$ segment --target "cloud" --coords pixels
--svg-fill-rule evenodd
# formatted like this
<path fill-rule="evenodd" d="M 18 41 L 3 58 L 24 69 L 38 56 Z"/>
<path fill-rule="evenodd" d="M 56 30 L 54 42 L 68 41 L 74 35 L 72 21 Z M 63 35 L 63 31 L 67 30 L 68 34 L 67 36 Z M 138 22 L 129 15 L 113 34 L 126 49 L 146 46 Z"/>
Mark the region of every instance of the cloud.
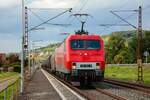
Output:
<path fill-rule="evenodd" d="M 84 7 L 81 13 L 88 13 L 94 17 L 90 18 L 85 26 L 85 29 L 89 31 L 91 33 L 102 33 L 100 34 L 108 33 L 119 30 L 127 30 L 131 28 L 132 27 L 119 28 L 121 27 L 115 28 L 109 28 L 99 27 L 98 24 L 116 23 L 120 20 L 114 16 L 108 11 L 112 10 L 116 10 L 121 9 L 119 10 L 137 9 L 139 5 L 143 5 L 143 8 L 149 5 L 149 0 L 98 0 L 88 0 L 87 4 Z M 21 49 L 21 39 L 20 39 L 22 35 L 21 12 L 21 0 L 0 0 L 0 14 L 1 12 L 0 21 L 0 52 L 4 51 L 8 52 L 13 51 L 20 51 Z M 74 18 L 73 20 L 73 17 L 69 19 L 67 13 L 62 16 L 52 21 L 54 23 L 64 23 L 71 22 L 72 26 L 65 28 L 49 26 L 44 26 L 45 28 L 49 27 L 49 30 L 47 29 L 43 31 L 38 31 L 34 32 L 32 31 L 30 35 L 30 41 L 35 40 L 43 39 L 41 40 L 48 41 L 44 44 L 48 44 L 48 42 L 62 41 L 65 37 L 58 34 L 60 33 L 69 32 L 74 33 L 74 30 L 80 29 L 81 24 Z M 28 7 L 37 8 L 66 8 L 75 7 L 72 12 L 75 13 L 74 11 L 79 11 L 79 10 L 84 4 L 87 0 L 25 0 L 26 2 L 24 3 L 28 4 Z M 147 8 L 147 9 L 143 11 L 143 29 L 148 29 L 150 28 L 149 21 L 149 16 L 150 16 L 149 12 L 149 8 Z M 38 11 L 41 13 L 35 12 L 45 20 L 62 11 L 57 11 L 53 10 L 55 11 L 50 11 L 46 12 Z M 37 25 L 42 22 L 35 18 L 32 13 L 32 15 L 29 15 L 29 27 L 36 25 Z M 136 16 L 137 18 L 136 13 L 134 16 L 127 20 L 131 22 L 132 24 L 136 25 Z M 120 15 L 124 18 L 125 18 L 130 15 L 130 13 L 128 14 Z"/>
<path fill-rule="evenodd" d="M 0 18 L 0 34 L 4 34 L 7 33 L 5 34 L 9 33 L 10 34 L 17 33 L 21 32 L 21 17 L 22 19 L 21 14 L 21 10 L 18 8 L 14 8 L 10 9 L 6 9 L 0 10 L 1 15 Z"/>
<path fill-rule="evenodd" d="M 120 5 L 125 2 L 128 0 L 126 0 L 122 2 L 119 1 L 121 0 L 35 0 L 31 2 L 32 3 L 28 5 L 29 7 L 36 8 L 71 8 L 76 7 L 74 8 L 79 10 L 85 3 L 86 5 L 86 8 L 91 9 L 91 8 L 94 9 L 95 7 L 95 9 L 99 8 L 97 9 L 109 8 L 114 7 L 118 5 Z M 88 1 L 87 4 L 86 3 L 86 1 Z"/>
<path fill-rule="evenodd" d="M 21 4 L 21 0 L 0 0 L 0 8 L 11 8 L 17 6 Z"/>
<path fill-rule="evenodd" d="M 29 3 L 29 7 L 37 8 L 41 7 L 39 8 L 68 8 L 72 7 L 76 4 L 78 0 L 34 0 L 33 3 L 32 1 L 30 5 Z"/>
<path fill-rule="evenodd" d="M 0 52 L 8 52 L 6 53 L 13 52 L 19 52 L 21 47 L 21 37 L 8 33 L 6 34 L 0 33 Z"/>
<path fill-rule="evenodd" d="M 21 44 L 21 42 L 17 40 L 9 41 L 11 40 L 0 40 L 1 44 L 0 42 L 0 48 L 1 46 L 0 51 L 0 52 L 4 52 L 8 53 L 13 52 L 20 52 L 21 46 L 20 42 Z M 5 45 L 4 46 L 4 44 L 5 44 Z"/>

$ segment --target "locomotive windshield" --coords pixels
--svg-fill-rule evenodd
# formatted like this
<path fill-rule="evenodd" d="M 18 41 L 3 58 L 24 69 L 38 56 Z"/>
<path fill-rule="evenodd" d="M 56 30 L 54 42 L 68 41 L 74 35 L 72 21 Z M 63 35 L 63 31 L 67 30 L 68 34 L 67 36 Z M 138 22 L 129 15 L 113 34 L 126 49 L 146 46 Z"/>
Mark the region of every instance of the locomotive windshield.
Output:
<path fill-rule="evenodd" d="M 77 49 L 82 49 L 91 50 L 100 49 L 100 41 L 98 40 L 72 40 L 71 43 L 71 48 L 76 50 Z"/>

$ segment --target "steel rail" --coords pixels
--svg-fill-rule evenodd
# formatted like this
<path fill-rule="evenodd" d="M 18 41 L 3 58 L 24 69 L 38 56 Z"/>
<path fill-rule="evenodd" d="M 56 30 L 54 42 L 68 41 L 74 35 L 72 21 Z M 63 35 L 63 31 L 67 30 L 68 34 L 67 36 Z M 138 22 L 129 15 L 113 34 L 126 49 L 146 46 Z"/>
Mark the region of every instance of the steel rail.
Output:
<path fill-rule="evenodd" d="M 150 95 L 150 86 L 145 85 L 141 84 L 134 83 L 121 81 L 120 80 L 110 79 L 106 78 L 105 77 L 104 82 L 117 85 L 120 86 L 133 89 L 135 90 L 142 91 L 146 93 L 149 93 Z"/>
<path fill-rule="evenodd" d="M 93 100 L 93 98 L 89 95 L 88 95 L 84 92 L 78 88 L 74 86 L 68 81 L 66 81 L 53 74 L 50 74 L 53 76 L 64 84 L 68 86 L 70 88 L 76 92 L 80 95 L 84 97 L 85 99 L 89 100 Z M 106 95 L 117 100 L 126 100 L 126 99 L 117 95 L 111 93 L 99 88 L 94 87 L 94 90 L 98 92 L 99 93 Z"/>
<path fill-rule="evenodd" d="M 109 96 L 117 100 L 126 100 L 126 99 L 122 97 L 111 93 L 104 90 L 100 88 L 96 88 L 96 92 L 97 91 L 101 93 Z"/>
<path fill-rule="evenodd" d="M 79 89 L 75 87 L 69 82 L 59 78 L 59 77 L 53 74 L 50 74 L 53 76 L 61 82 L 66 85 L 73 90 L 83 97 L 88 100 L 91 100 L 91 98 L 90 98 Z"/>

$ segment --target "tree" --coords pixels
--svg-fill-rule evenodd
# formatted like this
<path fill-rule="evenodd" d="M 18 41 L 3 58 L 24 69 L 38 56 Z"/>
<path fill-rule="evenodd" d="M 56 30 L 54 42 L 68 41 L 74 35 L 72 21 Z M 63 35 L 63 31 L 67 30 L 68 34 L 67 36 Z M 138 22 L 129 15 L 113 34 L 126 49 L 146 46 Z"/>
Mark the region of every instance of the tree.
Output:
<path fill-rule="evenodd" d="M 122 36 L 121 34 L 117 34 L 113 33 L 110 37 L 108 41 L 108 47 L 105 48 L 106 52 L 106 54 L 107 62 L 105 63 L 116 63 L 120 62 L 118 63 L 122 62 L 123 58 L 121 54 L 120 53 L 122 50 L 123 49 L 125 48 L 125 41 L 126 41 Z"/>
<path fill-rule="evenodd" d="M 120 54 L 116 55 L 114 58 L 114 62 L 119 64 L 122 63 L 124 58 L 122 58 L 124 57 Z"/>
<path fill-rule="evenodd" d="M 137 54 L 136 50 L 137 44 L 137 39 L 136 34 L 137 34 L 135 30 L 131 31 L 127 31 L 115 32 L 111 33 L 113 34 L 107 35 L 108 36 L 104 38 L 106 38 L 109 36 L 109 39 L 107 45 L 105 45 L 105 47 L 106 55 L 105 53 L 106 59 L 106 63 L 135 63 L 137 62 L 136 58 L 137 60 Z M 143 31 L 142 46 L 142 57 L 144 61 L 145 59 L 145 57 L 143 55 L 145 51 L 148 51 L 150 54 L 150 31 Z M 150 56 L 148 56 L 148 61 L 150 61 Z"/>
<path fill-rule="evenodd" d="M 149 51 L 147 52 L 150 53 L 150 31 L 145 31 L 144 34 L 142 42 L 142 54 L 144 54 L 145 51 Z M 150 61 L 150 56 L 148 56 L 148 61 Z M 144 55 L 143 55 L 143 59 L 145 59 Z"/>

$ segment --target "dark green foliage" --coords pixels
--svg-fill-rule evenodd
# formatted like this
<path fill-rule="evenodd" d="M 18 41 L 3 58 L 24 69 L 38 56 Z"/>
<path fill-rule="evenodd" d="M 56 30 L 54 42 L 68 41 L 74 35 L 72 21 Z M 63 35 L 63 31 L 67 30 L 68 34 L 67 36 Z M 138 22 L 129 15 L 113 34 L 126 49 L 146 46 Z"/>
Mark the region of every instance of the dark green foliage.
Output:
<path fill-rule="evenodd" d="M 143 45 L 142 49 L 143 47 L 142 51 L 143 53 L 141 54 L 144 54 L 145 51 L 148 51 L 149 53 L 150 54 L 150 31 L 145 31 L 143 36 L 142 47 Z M 144 55 L 143 55 L 144 63 L 146 60 Z M 148 57 L 148 62 L 150 62 L 150 55 Z"/>
<path fill-rule="evenodd" d="M 105 45 L 106 57 L 106 63 L 136 63 L 136 56 L 137 58 L 136 54 L 137 40 L 136 33 L 137 35 L 136 31 L 132 30 L 134 31 L 127 31 L 113 32 L 112 34 L 105 36 L 103 36 L 104 38 L 109 37 L 108 43 Z M 145 62 L 145 57 L 143 55 L 144 52 L 147 51 L 150 53 L 150 31 L 143 31 L 142 46 L 142 52 L 143 62 Z M 148 61 L 150 62 L 150 57 L 148 57 Z"/>
<path fill-rule="evenodd" d="M 110 36 L 108 43 L 108 47 L 104 48 L 106 49 L 106 59 L 107 63 L 123 63 L 125 58 L 127 58 L 128 54 L 128 50 L 129 52 L 128 47 L 128 46 L 126 42 L 127 42 L 125 38 L 121 33 L 112 33 Z"/>
<path fill-rule="evenodd" d="M 1 68 L 3 64 L 0 62 L 0 66 Z"/>
<path fill-rule="evenodd" d="M 20 73 L 21 71 L 21 67 L 18 65 L 14 67 L 14 72 L 16 72 Z"/>

